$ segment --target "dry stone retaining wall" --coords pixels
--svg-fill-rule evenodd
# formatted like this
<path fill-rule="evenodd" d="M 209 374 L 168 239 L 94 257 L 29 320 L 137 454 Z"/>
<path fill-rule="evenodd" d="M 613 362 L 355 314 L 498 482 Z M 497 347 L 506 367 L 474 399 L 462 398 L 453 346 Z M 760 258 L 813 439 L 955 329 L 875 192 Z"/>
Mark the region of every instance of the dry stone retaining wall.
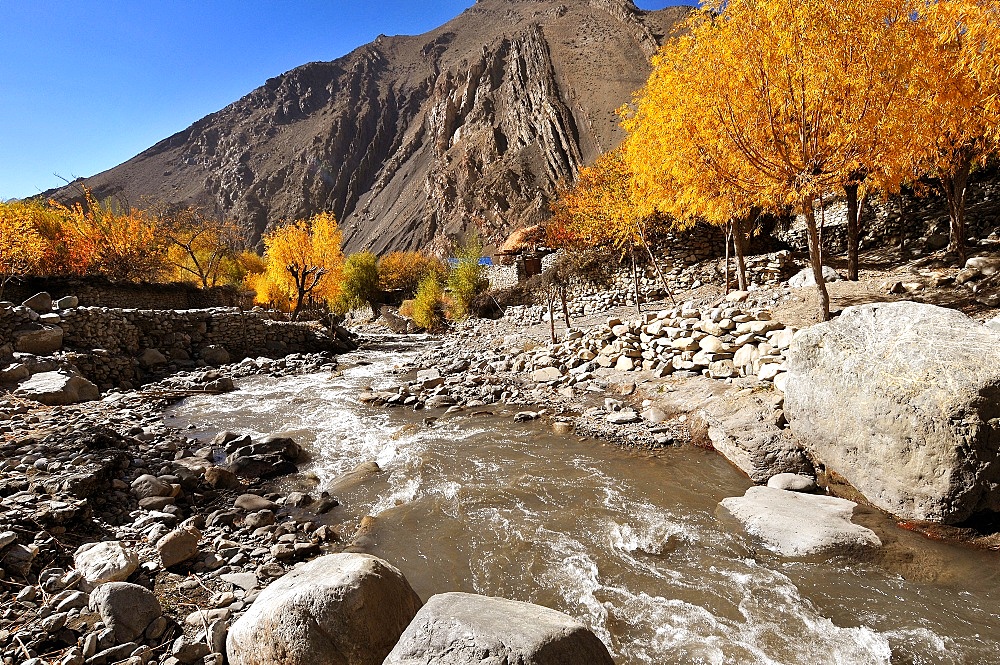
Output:
<path fill-rule="evenodd" d="M 200 309 L 220 307 L 250 306 L 245 294 L 234 287 L 218 287 L 207 289 L 200 289 L 191 284 L 184 283 L 166 284 L 146 284 L 114 283 L 98 278 L 45 278 L 35 277 L 8 285 L 4 292 L 4 299 L 20 302 L 39 292 L 48 292 L 56 299 L 70 295 L 78 297 L 80 306 L 166 310 L 171 309 Z"/>
<path fill-rule="evenodd" d="M 921 198 L 903 196 L 904 216 L 900 216 L 898 201 L 881 202 L 875 198 L 866 204 L 862 216 L 860 246 L 865 249 L 899 242 L 900 238 L 916 238 L 939 233 L 948 234 L 949 215 L 945 198 L 934 191 Z M 1000 223 L 1000 180 L 984 178 L 981 182 L 970 184 L 966 204 L 966 226 L 969 237 L 983 237 L 993 232 Z M 833 199 L 821 209 L 817 209 L 817 224 L 823 221 L 823 246 L 825 251 L 833 253 L 847 252 L 847 212 L 845 199 Z M 789 230 L 778 237 L 796 251 L 807 252 L 807 244 L 804 216 L 798 216 Z"/>
<path fill-rule="evenodd" d="M 337 350 L 337 342 L 318 324 L 277 321 L 274 313 L 221 308 L 184 311 L 119 309 L 82 307 L 64 312 L 60 324 L 64 333 L 64 348 L 72 353 L 72 361 L 85 376 L 100 384 L 134 380 L 139 363 L 136 359 L 149 349 L 156 349 L 169 361 L 187 361 L 199 359 L 208 346 L 222 346 L 233 359 L 255 356 L 279 356 L 284 354 Z"/>

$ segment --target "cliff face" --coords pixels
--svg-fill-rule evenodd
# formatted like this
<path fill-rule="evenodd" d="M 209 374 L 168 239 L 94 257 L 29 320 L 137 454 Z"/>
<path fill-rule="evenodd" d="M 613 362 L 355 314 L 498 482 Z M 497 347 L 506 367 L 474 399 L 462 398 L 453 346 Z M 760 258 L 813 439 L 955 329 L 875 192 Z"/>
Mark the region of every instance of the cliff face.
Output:
<path fill-rule="evenodd" d="M 382 37 L 333 62 L 308 64 L 275 78 L 228 107 L 201 120 L 123 164 L 86 180 L 100 197 L 122 192 L 129 200 L 203 204 L 218 208 L 260 232 L 278 220 L 305 217 L 321 210 L 332 210 L 341 221 L 348 251 L 424 248 L 477 227 L 487 239 L 544 219 L 558 181 L 572 179 L 579 168 L 622 139 L 614 111 L 643 84 L 650 71 L 647 59 L 688 9 L 682 7 L 643 13 L 627 0 L 481 0 L 458 17 L 424 36 Z"/>

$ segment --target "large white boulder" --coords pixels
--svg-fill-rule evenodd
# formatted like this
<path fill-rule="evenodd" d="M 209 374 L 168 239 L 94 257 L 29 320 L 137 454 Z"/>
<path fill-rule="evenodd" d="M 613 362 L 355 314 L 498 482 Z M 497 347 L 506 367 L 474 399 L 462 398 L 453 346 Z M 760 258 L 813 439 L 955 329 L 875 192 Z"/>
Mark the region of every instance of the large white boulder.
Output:
<path fill-rule="evenodd" d="M 815 276 L 811 267 L 806 267 L 788 280 L 788 285 L 793 288 L 798 288 L 811 287 L 816 285 Z M 841 276 L 834 269 L 829 266 L 823 266 L 822 271 L 823 278 L 825 282 L 832 282 L 840 280 Z"/>
<path fill-rule="evenodd" d="M 226 641 L 230 665 L 381 665 L 421 606 L 421 601 L 399 570 L 378 558 L 363 554 L 344 553 L 323 556 L 296 568 L 266 588 L 250 608 L 231 628 Z"/>
<path fill-rule="evenodd" d="M 13 393 L 17 396 L 36 401 L 49 406 L 67 405 L 100 399 L 100 392 L 97 386 L 84 377 L 64 371 L 52 371 L 35 374 L 21 384 Z"/>
<path fill-rule="evenodd" d="M 763 486 L 756 486 L 748 489 L 744 496 L 723 499 L 719 504 L 742 524 L 747 533 L 760 539 L 767 548 L 782 556 L 799 557 L 818 555 L 855 554 L 881 547 L 881 541 L 874 532 L 850 521 L 857 503 L 829 496 L 807 494 Z"/>
<path fill-rule="evenodd" d="M 584 625 L 566 614 L 533 604 L 465 593 L 444 593 L 433 596 L 415 617 L 385 661 L 384 665 L 465 665 L 496 664 L 567 665 L 572 664 L 613 665 L 613 661 L 605 645 Z"/>
<path fill-rule="evenodd" d="M 139 563 L 137 555 L 131 550 L 125 548 L 117 541 L 103 541 L 105 542 L 87 543 L 80 546 L 74 554 L 74 567 L 89 583 L 94 584 L 126 580 L 137 568 Z"/>
<path fill-rule="evenodd" d="M 981 510 L 1000 510 L 1000 334 L 957 311 L 913 302 L 873 303 L 846 309 L 838 318 L 798 332 L 787 354 L 784 413 L 795 435 L 818 461 L 847 480 L 873 504 L 901 518 L 956 523 Z"/>

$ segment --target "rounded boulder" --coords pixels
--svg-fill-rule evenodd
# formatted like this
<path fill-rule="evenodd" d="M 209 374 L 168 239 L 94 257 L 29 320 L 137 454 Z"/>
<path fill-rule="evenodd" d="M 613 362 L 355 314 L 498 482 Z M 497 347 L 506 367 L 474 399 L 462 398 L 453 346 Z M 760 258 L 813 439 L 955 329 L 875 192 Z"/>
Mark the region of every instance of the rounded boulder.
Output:
<path fill-rule="evenodd" d="M 250 608 L 231 628 L 227 638 L 228 660 L 233 665 L 381 665 L 421 606 L 420 600 L 400 571 L 382 560 L 369 555 L 343 553 L 323 556 L 296 568 L 266 588 Z"/>
<path fill-rule="evenodd" d="M 99 586 L 90 596 L 90 607 L 99 612 L 107 627 L 112 629 L 116 645 L 133 641 L 143 634 L 152 621 L 162 616 L 162 609 L 155 595 L 147 589 L 139 585 L 123 582 L 112 582 Z"/>

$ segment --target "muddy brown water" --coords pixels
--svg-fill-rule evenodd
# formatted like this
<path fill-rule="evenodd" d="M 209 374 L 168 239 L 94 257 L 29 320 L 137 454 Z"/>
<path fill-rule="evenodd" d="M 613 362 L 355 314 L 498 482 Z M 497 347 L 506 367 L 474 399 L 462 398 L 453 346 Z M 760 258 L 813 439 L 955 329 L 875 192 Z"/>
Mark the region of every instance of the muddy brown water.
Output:
<path fill-rule="evenodd" d="M 429 412 L 381 409 L 360 404 L 355 398 L 362 386 L 385 386 L 395 382 L 388 370 L 416 353 L 420 346 L 388 346 L 344 356 L 340 373 L 244 380 L 231 395 L 186 399 L 164 417 L 174 426 L 194 425 L 196 434 L 207 438 L 223 428 L 259 435 L 286 431 L 307 446 L 313 458 L 302 472 L 315 475 L 312 487 L 323 489 L 360 464 L 375 460 L 383 473 L 339 487 L 335 518 L 348 534 L 364 515 L 377 516 L 364 547 L 400 568 L 424 600 L 434 593 L 458 590 L 534 602 L 561 610 L 585 622 L 609 647 L 617 663 L 1000 663 L 1000 555 L 934 542 L 902 530 L 878 513 L 860 510 L 856 519 L 877 530 L 885 544 L 882 554 L 868 561 L 841 558 L 809 560 L 784 559 L 769 553 L 716 508 L 722 497 L 741 495 L 751 483 L 716 453 L 689 447 L 671 448 L 652 454 L 552 433 L 541 423 L 512 424 L 512 412 L 498 406 L 475 409 L 422 425 Z"/>

